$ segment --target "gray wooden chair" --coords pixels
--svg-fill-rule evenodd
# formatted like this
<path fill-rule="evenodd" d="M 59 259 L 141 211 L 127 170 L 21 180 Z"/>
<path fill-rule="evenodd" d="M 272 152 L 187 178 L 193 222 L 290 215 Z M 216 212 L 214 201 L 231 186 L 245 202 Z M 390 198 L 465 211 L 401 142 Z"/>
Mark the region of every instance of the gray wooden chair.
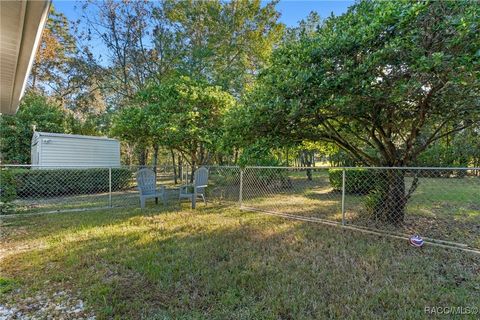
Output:
<path fill-rule="evenodd" d="M 179 197 L 180 200 L 186 198 L 190 200 L 192 204 L 192 209 L 196 208 L 196 199 L 200 197 L 206 205 L 205 189 L 208 185 L 208 169 L 205 167 L 201 167 L 195 171 L 193 184 L 182 185 L 180 188 Z"/>
<path fill-rule="evenodd" d="M 162 199 L 164 205 L 166 205 L 166 195 L 165 186 L 160 186 L 157 190 L 155 173 L 149 169 L 145 168 L 138 171 L 136 177 L 137 183 L 137 187 L 139 191 L 140 200 L 141 208 L 145 208 L 146 199 L 151 198 L 155 198 L 155 202 L 158 203 L 158 198 Z"/>

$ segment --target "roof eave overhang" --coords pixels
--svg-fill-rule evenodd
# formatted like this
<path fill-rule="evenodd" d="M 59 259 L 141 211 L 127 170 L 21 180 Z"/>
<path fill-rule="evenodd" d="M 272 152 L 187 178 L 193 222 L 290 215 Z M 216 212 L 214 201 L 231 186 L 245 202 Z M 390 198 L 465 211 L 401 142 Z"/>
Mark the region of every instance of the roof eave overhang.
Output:
<path fill-rule="evenodd" d="M 27 84 L 28 77 L 30 73 L 39 44 L 40 45 L 42 33 L 47 21 L 51 0 L 29 1 L 23 0 L 21 1 L 1 1 L 1 38 L 0 42 L 1 68 L 1 95 L 0 112 L 3 114 L 12 114 L 16 113 Z"/>

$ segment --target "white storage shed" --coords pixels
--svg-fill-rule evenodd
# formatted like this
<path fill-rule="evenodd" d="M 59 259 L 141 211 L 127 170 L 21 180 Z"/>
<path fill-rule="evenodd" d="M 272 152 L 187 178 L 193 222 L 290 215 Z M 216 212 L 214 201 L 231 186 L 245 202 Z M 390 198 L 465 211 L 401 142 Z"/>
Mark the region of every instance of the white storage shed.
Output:
<path fill-rule="evenodd" d="M 39 168 L 63 167 L 68 166 L 73 167 L 78 166 L 101 167 L 109 167 L 120 166 L 120 144 L 118 140 L 105 137 L 76 135 L 54 133 L 38 132 L 34 132 L 31 145 L 31 163 Z"/>

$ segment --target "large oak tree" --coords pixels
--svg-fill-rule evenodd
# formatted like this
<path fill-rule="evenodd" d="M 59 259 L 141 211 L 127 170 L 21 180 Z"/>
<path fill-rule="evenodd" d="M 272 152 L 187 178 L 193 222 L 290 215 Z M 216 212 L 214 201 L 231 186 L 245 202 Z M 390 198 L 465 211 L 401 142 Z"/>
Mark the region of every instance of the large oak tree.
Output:
<path fill-rule="evenodd" d="M 271 67 L 263 72 L 249 108 L 251 132 L 280 139 L 325 141 L 334 143 L 365 165 L 394 167 L 411 165 L 428 146 L 447 135 L 464 130 L 479 121 L 480 107 L 480 44 L 479 25 L 480 7 L 478 3 L 466 1 L 402 1 L 390 2 L 362 1 L 353 6 L 342 16 L 329 18 L 320 25 L 317 32 L 304 34 L 288 42 L 274 53 Z M 376 214 L 391 222 L 402 222 L 405 206 L 416 184 L 409 191 L 405 188 L 403 171 L 387 170 L 382 195 L 382 210 Z"/>

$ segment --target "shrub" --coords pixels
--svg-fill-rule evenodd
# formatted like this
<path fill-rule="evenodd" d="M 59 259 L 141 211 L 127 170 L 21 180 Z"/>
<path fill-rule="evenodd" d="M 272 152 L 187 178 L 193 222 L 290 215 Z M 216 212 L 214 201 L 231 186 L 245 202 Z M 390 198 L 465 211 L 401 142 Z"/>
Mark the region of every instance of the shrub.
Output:
<path fill-rule="evenodd" d="M 14 211 L 14 206 L 12 202 L 17 197 L 15 186 L 15 180 L 13 175 L 11 171 L 5 169 L 1 169 L 0 172 L 0 214 L 5 214 Z"/>
<path fill-rule="evenodd" d="M 57 196 L 81 194 L 105 192 L 109 191 L 109 170 L 105 168 L 90 168 L 86 169 L 46 169 L 30 170 L 24 169 L 16 170 L 12 170 L 16 192 L 19 197 Z M 133 177 L 133 173 L 130 169 L 124 168 L 112 168 L 112 191 L 122 190 L 129 186 L 130 181 Z"/>
<path fill-rule="evenodd" d="M 358 169 L 346 169 L 345 174 L 345 192 L 349 194 L 366 194 L 375 188 L 377 172 L 370 170 L 362 169 Z M 342 169 L 329 169 L 329 179 L 331 187 L 335 190 L 342 190 Z"/>
<path fill-rule="evenodd" d="M 222 186 L 228 186 L 239 185 L 240 182 L 239 171 L 235 169 L 230 169 L 226 168 L 224 169 L 220 167 L 219 169 L 214 168 L 210 168 L 209 171 L 210 176 L 209 177 L 209 185 Z"/>
<path fill-rule="evenodd" d="M 363 202 L 365 209 L 364 213 L 368 218 L 377 220 L 379 219 L 386 222 L 393 222 L 404 221 L 398 217 L 403 217 L 405 201 L 405 172 L 398 170 L 390 170 L 387 172 L 383 171 L 383 174 L 377 174 L 374 185 L 374 188 L 364 197 Z M 417 186 L 418 182 L 414 182 Z"/>
<path fill-rule="evenodd" d="M 364 203 L 366 212 L 370 218 L 376 218 L 375 214 L 381 211 L 381 207 L 385 202 L 385 198 L 386 194 L 385 190 L 380 188 L 375 188 L 377 189 L 372 190 L 365 198 L 363 202 Z"/>

